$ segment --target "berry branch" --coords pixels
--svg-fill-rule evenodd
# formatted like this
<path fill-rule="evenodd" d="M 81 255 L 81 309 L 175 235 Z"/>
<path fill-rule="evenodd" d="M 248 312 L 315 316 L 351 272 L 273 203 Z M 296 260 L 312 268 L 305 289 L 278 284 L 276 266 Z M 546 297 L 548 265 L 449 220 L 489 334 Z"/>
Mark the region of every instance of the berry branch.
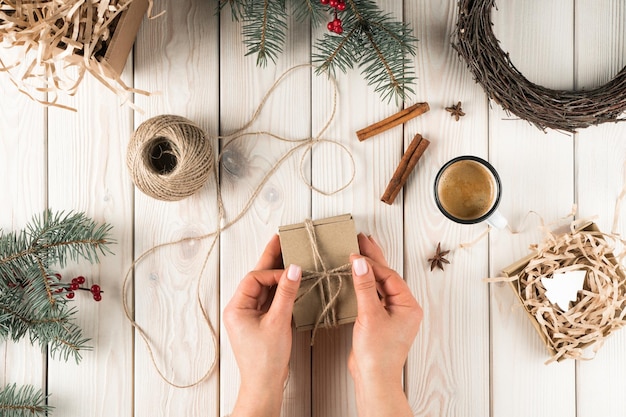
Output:
<path fill-rule="evenodd" d="M 381 11 L 373 0 L 292 0 L 294 12 L 297 22 L 308 18 L 314 25 L 318 25 L 322 16 L 330 14 L 331 18 L 326 25 L 328 32 L 316 41 L 312 61 L 318 65 L 318 73 L 327 71 L 334 75 L 337 69 L 345 73 L 357 65 L 365 79 L 381 96 L 384 101 L 392 98 L 404 100 L 410 94 L 414 92 L 411 86 L 415 80 L 412 64 L 410 57 L 415 55 L 415 39 L 409 26 L 401 22 L 395 21 L 391 15 Z M 219 0 L 220 7 L 230 5 L 233 19 L 243 21 L 244 42 L 247 47 L 246 55 L 257 54 L 257 65 L 265 66 L 268 58 L 275 62 L 285 43 L 287 24 L 287 16 L 285 0 L 266 0 L 262 2 L 251 0 Z"/>
<path fill-rule="evenodd" d="M 22 231 L 6 233 L 0 230 L 0 339 L 17 341 L 28 335 L 31 343 L 37 343 L 43 348 L 47 347 L 51 357 L 62 357 L 67 361 L 71 357 L 80 362 L 81 351 L 89 349 L 89 340 L 82 335 L 82 331 L 75 321 L 77 309 L 69 305 L 77 290 L 90 291 L 95 301 L 102 301 L 100 285 L 94 284 L 89 288 L 80 287 L 86 282 L 85 277 L 79 276 L 66 283 L 61 282 L 62 276 L 53 269 L 65 267 L 68 260 L 98 262 L 99 256 L 110 252 L 108 246 L 114 242 L 109 236 L 111 228 L 108 224 L 98 225 L 82 213 L 53 213 L 47 210 L 42 216 L 34 217 L 32 222 Z M 0 390 L 0 416 L 14 417 L 44 415 L 50 411 L 50 407 L 43 407 L 44 397 L 32 388 L 9 385 Z"/>

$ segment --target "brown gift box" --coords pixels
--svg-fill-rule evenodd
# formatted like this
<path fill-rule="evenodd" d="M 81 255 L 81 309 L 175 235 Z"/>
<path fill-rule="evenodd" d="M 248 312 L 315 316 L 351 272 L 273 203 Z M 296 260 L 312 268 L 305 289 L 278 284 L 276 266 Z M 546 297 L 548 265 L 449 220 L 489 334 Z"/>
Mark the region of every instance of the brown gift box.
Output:
<path fill-rule="evenodd" d="M 533 253 L 512 264 L 502 270 L 503 276 L 510 277 L 517 275 L 523 271 L 531 260 L 535 257 L 535 253 Z M 547 335 L 543 333 L 537 319 L 524 307 L 524 311 L 539 335 L 551 356 L 555 356 L 557 352 L 551 344 Z M 576 230 L 580 230 L 594 232 L 599 232 L 600 230 L 596 224 L 592 222 L 588 222 L 579 226 Z M 509 281 L 508 283 L 522 306 L 524 305 L 524 300 L 523 300 L 518 287 L 517 280 L 513 281 Z M 612 263 L 616 262 L 615 258 L 611 256 L 607 256 L 608 261 Z M 557 359 L 557 363 L 566 358 L 562 356 Z M 621 270 L 617 268 L 616 272 L 621 276 L 622 274 Z M 592 343 L 581 345 L 582 348 L 588 346 Z"/>
<path fill-rule="evenodd" d="M 105 63 L 114 71 L 115 75 L 120 76 L 124 68 L 140 27 L 143 17 L 148 10 L 149 0 L 133 0 L 126 11 L 122 12 L 120 16 L 110 41 L 109 41 L 103 56 L 98 61 Z"/>
<path fill-rule="evenodd" d="M 313 221 L 313 225 L 320 256 L 324 261 L 328 270 L 340 267 L 349 263 L 349 256 L 353 253 L 359 253 L 359 249 L 354 222 L 351 214 L 337 216 Z M 283 260 L 285 267 L 291 264 L 299 265 L 303 271 L 313 271 L 320 272 L 321 267 L 316 265 L 313 249 L 304 223 L 280 226 L 279 231 Z M 294 322 L 297 330 L 301 331 L 314 329 L 323 308 L 319 291 L 311 288 L 316 280 L 312 279 L 302 281 L 293 313 Z M 334 308 L 338 324 L 352 323 L 356 320 L 357 312 L 357 307 L 351 274 L 346 274 Z M 338 287 L 338 282 L 331 276 L 331 292 L 336 291 Z"/>

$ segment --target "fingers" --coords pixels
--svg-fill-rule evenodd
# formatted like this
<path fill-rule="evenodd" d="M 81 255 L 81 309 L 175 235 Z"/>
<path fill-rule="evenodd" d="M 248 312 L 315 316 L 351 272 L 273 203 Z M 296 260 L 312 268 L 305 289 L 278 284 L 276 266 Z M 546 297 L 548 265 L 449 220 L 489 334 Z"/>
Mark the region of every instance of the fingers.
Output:
<path fill-rule="evenodd" d="M 302 272 L 300 267 L 296 265 L 290 265 L 288 269 L 284 271 L 277 286 L 275 294 L 267 315 L 275 319 L 291 321 L 291 317 L 293 312 L 293 308 L 298 290 L 300 285 Z"/>
<path fill-rule="evenodd" d="M 372 264 L 373 273 L 379 286 L 379 290 L 385 301 L 386 307 L 399 306 L 414 306 L 419 305 L 411 292 L 407 284 L 397 272 L 384 265 L 373 263 Z"/>
<path fill-rule="evenodd" d="M 367 236 L 361 233 L 359 233 L 357 237 L 361 254 L 364 255 L 378 263 L 388 266 L 387 262 L 385 258 L 381 247 L 377 243 L 372 236 Z"/>
<path fill-rule="evenodd" d="M 241 282 L 238 287 L 229 304 L 234 308 L 247 309 L 256 309 L 263 303 L 262 299 L 270 286 L 275 285 L 279 282 L 284 271 L 280 270 L 265 270 L 261 271 L 253 271 L 247 274 Z"/>
<path fill-rule="evenodd" d="M 282 269 L 282 257 L 279 236 L 275 234 L 268 243 L 254 269 L 257 270 Z"/>
<path fill-rule="evenodd" d="M 376 282 L 372 268 L 366 258 L 358 255 L 351 255 L 353 281 L 357 302 L 357 312 L 359 317 L 365 317 L 382 308 L 382 305 L 378 296 Z"/>

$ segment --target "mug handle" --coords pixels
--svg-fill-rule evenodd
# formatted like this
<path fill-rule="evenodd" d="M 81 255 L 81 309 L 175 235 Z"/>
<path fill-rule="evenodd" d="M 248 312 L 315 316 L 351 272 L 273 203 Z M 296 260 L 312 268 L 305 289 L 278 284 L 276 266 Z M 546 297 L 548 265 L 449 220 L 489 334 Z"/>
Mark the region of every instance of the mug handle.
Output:
<path fill-rule="evenodd" d="M 501 230 L 505 228 L 508 224 L 508 222 L 504 216 L 497 210 L 496 210 L 486 220 L 487 223 L 494 228 Z"/>

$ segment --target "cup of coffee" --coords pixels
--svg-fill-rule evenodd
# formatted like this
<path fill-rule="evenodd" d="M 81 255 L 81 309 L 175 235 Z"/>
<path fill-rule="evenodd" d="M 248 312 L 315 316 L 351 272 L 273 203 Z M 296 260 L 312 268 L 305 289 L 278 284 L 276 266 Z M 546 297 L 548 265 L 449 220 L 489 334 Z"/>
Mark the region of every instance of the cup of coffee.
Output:
<path fill-rule="evenodd" d="M 475 224 L 486 220 L 491 226 L 500 229 L 506 227 L 507 221 L 497 210 L 501 197 L 502 190 L 500 177 L 494 167 L 486 161 L 476 156 L 459 156 L 447 162 L 439 171 L 435 179 L 434 188 L 434 194 L 436 205 L 443 214 L 453 221 L 462 224 Z"/>

